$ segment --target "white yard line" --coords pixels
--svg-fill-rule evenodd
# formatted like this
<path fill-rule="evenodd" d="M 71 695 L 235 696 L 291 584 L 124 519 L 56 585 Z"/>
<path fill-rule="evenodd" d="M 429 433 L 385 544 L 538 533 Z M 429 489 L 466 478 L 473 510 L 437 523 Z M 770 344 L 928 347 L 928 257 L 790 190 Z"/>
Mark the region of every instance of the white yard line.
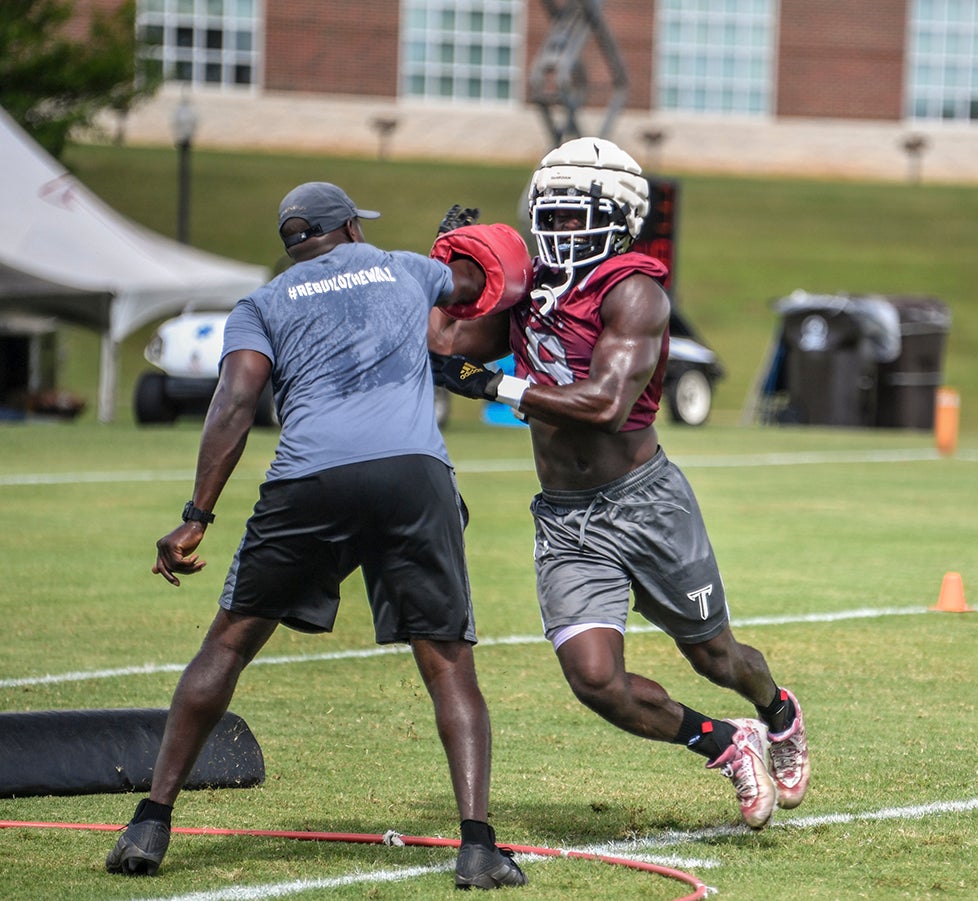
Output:
<path fill-rule="evenodd" d="M 928 462 L 947 459 L 932 448 L 913 449 L 828 451 L 708 456 L 689 456 L 677 455 L 671 458 L 683 468 L 734 468 L 827 464 Z M 104 472 L 31 473 L 0 475 L 0 487 L 61 484 L 194 481 L 194 474 L 191 470 Z M 478 460 L 455 462 L 455 469 L 461 473 L 532 472 L 534 468 L 531 458 L 522 459 Z M 959 450 L 952 459 L 964 462 L 978 462 L 978 451 Z"/>
<path fill-rule="evenodd" d="M 267 898 L 282 898 L 308 891 L 338 888 L 353 885 L 387 883 L 405 880 L 429 874 L 454 870 L 454 861 L 443 865 L 378 871 L 367 873 L 354 873 L 344 876 L 325 879 L 299 880 L 283 883 L 246 886 L 230 886 L 226 888 L 173 896 L 164 896 L 156 901 L 195 901 L 260 901 Z"/>
<path fill-rule="evenodd" d="M 0 475 L 0 487 L 10 487 L 36 485 L 48 485 L 147 482 L 165 482 L 180 481 L 192 483 L 195 476 L 194 471 L 143 471 L 91 472 L 42 473 Z"/>
<path fill-rule="evenodd" d="M 147 663 L 141 665 L 99 670 L 84 671 L 0 679 L 0 688 L 10 688 L 105 679 L 183 671 L 186 663 L 173 663 L 157 664 Z M 914 606 L 902 608 L 859 609 L 818 614 L 803 614 L 788 616 L 767 616 L 731 620 L 734 627 L 773 626 L 803 623 L 819 623 L 928 613 L 928 607 Z M 361 649 L 354 649 L 303 655 L 257 657 L 249 667 L 377 657 L 384 655 L 410 653 L 410 647 L 398 645 Z M 480 638 L 479 646 L 484 647 L 541 643 L 546 641 L 542 635 L 515 635 L 496 638 Z M 655 626 L 638 624 L 628 627 L 629 633 L 636 634 L 658 631 Z"/>
<path fill-rule="evenodd" d="M 296 880 L 284 883 L 232 887 L 181 895 L 163 896 L 143 901 L 251 901 L 255 899 L 286 897 L 308 891 L 360 884 L 390 883 L 429 874 L 452 871 L 454 862 L 437 866 L 419 867 L 351 874 L 328 879 Z M 649 855 L 648 851 L 662 848 L 687 846 L 723 837 L 749 833 L 748 827 L 741 825 L 681 832 L 674 831 L 632 840 L 614 842 L 599 846 L 567 850 L 602 855 L 624 857 L 690 871 L 721 868 L 723 863 L 713 858 L 696 858 L 674 855 L 665 856 Z M 784 819 L 773 823 L 771 828 L 809 829 L 832 825 L 891 820 L 915 820 L 947 814 L 978 811 L 978 797 L 959 801 L 939 802 L 896 808 Z M 520 862 L 552 861 L 558 858 L 521 854 Z"/>

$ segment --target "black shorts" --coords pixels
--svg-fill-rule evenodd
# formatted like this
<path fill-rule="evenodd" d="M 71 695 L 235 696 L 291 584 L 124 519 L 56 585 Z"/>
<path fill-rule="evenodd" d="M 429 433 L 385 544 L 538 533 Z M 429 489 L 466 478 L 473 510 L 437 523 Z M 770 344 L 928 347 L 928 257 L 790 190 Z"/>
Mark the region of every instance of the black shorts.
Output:
<path fill-rule="evenodd" d="M 394 457 L 331 468 L 301 479 L 269 481 L 261 485 L 260 496 L 229 570 L 220 603 L 228 611 L 279 620 L 285 625 L 303 632 L 331 632 L 340 602 L 340 583 L 358 567 L 362 568 L 378 643 L 404 642 L 414 638 L 476 641 L 463 537 L 466 512 L 451 468 L 434 457 L 419 454 Z"/>

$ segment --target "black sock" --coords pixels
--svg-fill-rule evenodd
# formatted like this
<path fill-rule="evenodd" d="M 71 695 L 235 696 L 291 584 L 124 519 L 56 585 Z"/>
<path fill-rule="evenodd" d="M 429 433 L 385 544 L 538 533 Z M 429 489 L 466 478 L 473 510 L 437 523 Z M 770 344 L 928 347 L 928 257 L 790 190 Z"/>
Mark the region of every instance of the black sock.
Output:
<path fill-rule="evenodd" d="M 171 819 L 173 808 L 171 805 L 166 805 L 155 802 L 147 798 L 140 801 L 132 818 L 131 823 L 136 823 L 148 820 L 161 821 L 169 826 L 171 823 Z"/>
<path fill-rule="evenodd" d="M 683 744 L 693 751 L 712 760 L 718 756 L 731 744 L 736 728 L 728 722 L 712 719 L 683 705 L 683 720 L 678 734 L 672 743 Z"/>
<path fill-rule="evenodd" d="M 778 688 L 772 701 L 767 707 L 755 706 L 760 717 L 767 725 L 770 732 L 779 733 L 785 731 L 795 719 L 795 706 L 785 689 Z"/>
<path fill-rule="evenodd" d="M 463 844 L 476 844 L 491 848 L 495 847 L 495 843 L 494 834 L 492 828 L 485 822 L 467 819 L 461 821 L 461 840 Z"/>

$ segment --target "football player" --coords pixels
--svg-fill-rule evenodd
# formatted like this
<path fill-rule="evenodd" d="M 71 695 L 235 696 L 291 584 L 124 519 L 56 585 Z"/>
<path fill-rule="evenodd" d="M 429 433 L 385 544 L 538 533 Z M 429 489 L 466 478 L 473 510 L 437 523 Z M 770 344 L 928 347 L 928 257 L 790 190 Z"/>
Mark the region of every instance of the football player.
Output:
<path fill-rule="evenodd" d="M 428 328 L 437 382 L 459 395 L 508 403 L 528 422 L 541 490 L 533 500 L 537 592 L 544 627 L 570 688 L 583 704 L 620 729 L 646 739 L 686 746 L 733 782 L 744 821 L 755 831 L 767 827 L 777 806 L 794 808 L 803 800 L 811 776 L 803 712 L 795 695 L 775 681 L 761 652 L 733 637 L 723 582 L 697 501 L 685 476 L 665 454 L 656 431 L 669 345 L 670 300 L 660 283 L 668 271 L 660 261 L 631 249 L 649 209 L 649 186 L 634 158 L 610 141 L 587 137 L 568 141 L 545 156 L 531 179 L 528 196 L 531 227 L 538 249 L 533 288 L 518 302 L 478 309 L 468 305 L 433 310 Z M 679 702 L 654 678 L 625 669 L 624 637 L 631 593 L 636 611 L 671 637 L 697 674 L 744 697 L 756 710 L 756 717 L 715 718 Z M 431 255 L 447 261 L 457 254 L 480 258 L 469 238 L 477 224 L 446 231 L 436 239 Z M 483 365 L 513 353 L 516 373 L 509 376 Z"/>

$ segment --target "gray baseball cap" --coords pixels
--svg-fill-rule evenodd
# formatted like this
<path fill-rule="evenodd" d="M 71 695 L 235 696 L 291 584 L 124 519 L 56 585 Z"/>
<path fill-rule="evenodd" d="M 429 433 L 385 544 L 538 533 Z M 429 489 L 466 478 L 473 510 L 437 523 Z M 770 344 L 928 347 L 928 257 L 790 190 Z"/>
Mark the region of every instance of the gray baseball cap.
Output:
<path fill-rule="evenodd" d="M 323 182 L 310 182 L 298 186 L 288 193 L 279 204 L 279 231 L 288 219 L 299 218 L 306 220 L 312 226 L 319 226 L 324 233 L 337 229 L 351 218 L 374 219 L 379 218 L 381 214 L 377 211 L 358 209 L 346 193 L 334 184 Z"/>

